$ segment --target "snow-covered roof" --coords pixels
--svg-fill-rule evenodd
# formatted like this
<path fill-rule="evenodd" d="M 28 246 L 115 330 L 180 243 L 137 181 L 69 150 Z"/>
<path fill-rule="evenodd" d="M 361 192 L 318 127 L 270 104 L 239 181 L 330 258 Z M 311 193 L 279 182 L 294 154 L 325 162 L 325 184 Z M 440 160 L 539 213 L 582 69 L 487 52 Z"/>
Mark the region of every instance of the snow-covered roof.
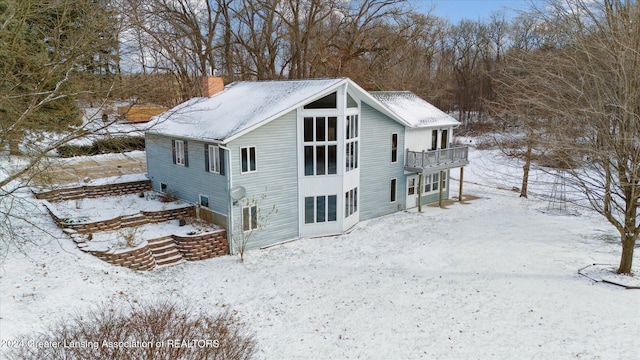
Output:
<path fill-rule="evenodd" d="M 413 127 L 425 127 L 456 126 L 460 124 L 457 120 L 442 111 L 433 105 L 409 91 L 380 91 L 368 93 L 380 102 L 392 112 L 407 122 Z"/>
<path fill-rule="evenodd" d="M 179 105 L 156 118 L 158 125 L 151 131 L 181 137 L 211 140 L 225 142 L 234 136 L 242 133 L 282 115 L 301 105 L 304 101 L 314 100 L 330 90 L 334 89 L 347 80 L 345 77 L 335 79 L 290 80 L 282 81 L 253 81 L 235 82 L 226 86 L 223 91 L 208 98 L 195 98 Z"/>

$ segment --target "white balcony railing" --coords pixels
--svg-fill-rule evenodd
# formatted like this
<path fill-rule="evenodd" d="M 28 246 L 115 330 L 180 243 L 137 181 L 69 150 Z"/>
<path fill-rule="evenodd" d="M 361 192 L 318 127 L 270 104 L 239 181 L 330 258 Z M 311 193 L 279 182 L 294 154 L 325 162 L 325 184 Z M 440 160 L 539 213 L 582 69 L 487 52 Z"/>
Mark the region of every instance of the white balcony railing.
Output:
<path fill-rule="evenodd" d="M 458 147 L 425 151 L 413 151 L 407 150 L 405 168 L 409 170 L 433 168 L 439 168 L 444 169 L 449 168 L 453 168 L 466 165 L 469 163 L 468 158 L 468 149 L 467 145 L 462 147 Z"/>

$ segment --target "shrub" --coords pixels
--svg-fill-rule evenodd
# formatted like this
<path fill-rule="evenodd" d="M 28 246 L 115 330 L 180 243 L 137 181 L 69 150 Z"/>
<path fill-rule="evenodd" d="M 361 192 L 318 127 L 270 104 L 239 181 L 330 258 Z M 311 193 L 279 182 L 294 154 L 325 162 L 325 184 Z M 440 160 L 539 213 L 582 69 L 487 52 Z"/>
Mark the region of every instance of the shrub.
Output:
<path fill-rule="evenodd" d="M 128 303 L 124 306 L 112 307 L 104 305 L 94 311 L 59 321 L 34 337 L 32 341 L 36 343 L 48 344 L 57 343 L 63 346 L 51 347 L 26 346 L 14 348 L 7 354 L 9 359 L 67 359 L 71 360 L 80 359 L 110 360 L 131 359 L 179 359 L 183 360 L 200 359 L 251 359 L 256 351 L 255 341 L 244 323 L 240 321 L 235 313 L 227 311 L 214 316 L 194 311 L 191 307 L 173 302 L 166 301 L 153 303 Z"/>

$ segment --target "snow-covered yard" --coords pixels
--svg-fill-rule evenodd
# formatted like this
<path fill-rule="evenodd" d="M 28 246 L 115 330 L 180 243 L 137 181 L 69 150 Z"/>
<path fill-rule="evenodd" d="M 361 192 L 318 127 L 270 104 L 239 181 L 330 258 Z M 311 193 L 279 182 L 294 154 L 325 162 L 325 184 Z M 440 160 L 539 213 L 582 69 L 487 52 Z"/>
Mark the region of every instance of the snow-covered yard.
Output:
<path fill-rule="evenodd" d="M 67 314 L 85 311 L 102 302 L 164 298 L 184 300 L 212 312 L 230 306 L 250 325 L 259 342 L 259 359 L 353 358 L 370 359 L 640 359 L 640 291 L 592 281 L 576 272 L 591 263 L 618 264 L 621 245 L 604 239 L 615 239 L 616 231 L 601 218 L 581 209 L 579 217 L 548 214 L 546 198 L 519 199 L 517 193 L 498 189 L 493 183 L 482 181 L 489 176 L 473 162 L 464 177 L 480 184 L 465 184 L 465 193 L 481 197 L 464 205 L 457 203 L 445 209 L 425 207 L 424 212 L 402 212 L 360 223 L 350 234 L 334 237 L 304 239 L 263 250 L 248 251 L 243 264 L 231 256 L 181 264 L 150 272 L 139 272 L 112 266 L 78 250 L 70 239 L 48 240 L 33 229 L 20 229 L 26 240 L 36 233 L 42 245 L 24 244 L 23 252 L 9 252 L 0 274 L 0 340 L 24 336 Z M 639 274 L 640 254 L 637 250 L 634 259 L 634 273 Z M 474 152 L 472 159 L 482 158 L 482 152 Z M 43 221 L 54 227 L 43 213 Z"/>
<path fill-rule="evenodd" d="M 69 222 L 92 222 L 112 219 L 119 216 L 128 215 L 134 215 L 142 211 L 158 211 L 175 209 L 189 206 L 191 205 L 178 200 L 161 202 L 161 194 L 151 191 L 147 191 L 143 196 L 131 194 L 127 195 L 92 198 L 87 198 L 75 200 L 70 200 L 51 203 L 47 202 L 47 205 L 55 215 L 61 218 L 69 219 Z"/>

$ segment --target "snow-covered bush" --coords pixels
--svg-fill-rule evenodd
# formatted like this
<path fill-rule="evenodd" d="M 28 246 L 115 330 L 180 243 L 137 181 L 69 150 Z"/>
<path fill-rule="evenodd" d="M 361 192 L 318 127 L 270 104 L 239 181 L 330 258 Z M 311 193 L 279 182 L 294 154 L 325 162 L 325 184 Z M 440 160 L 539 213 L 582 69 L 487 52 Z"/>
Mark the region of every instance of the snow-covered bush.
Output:
<path fill-rule="evenodd" d="M 184 360 L 219 359 L 251 359 L 255 353 L 256 347 L 254 337 L 248 330 L 246 324 L 240 321 L 235 313 L 228 311 L 214 315 L 203 313 L 181 303 L 165 301 L 153 303 L 138 303 L 130 302 L 121 306 L 104 305 L 93 311 L 57 322 L 34 336 L 25 336 L 24 346 L 14 346 L 7 355 L 8 359 L 92 359 L 96 360 L 143 359 L 180 359 Z"/>

